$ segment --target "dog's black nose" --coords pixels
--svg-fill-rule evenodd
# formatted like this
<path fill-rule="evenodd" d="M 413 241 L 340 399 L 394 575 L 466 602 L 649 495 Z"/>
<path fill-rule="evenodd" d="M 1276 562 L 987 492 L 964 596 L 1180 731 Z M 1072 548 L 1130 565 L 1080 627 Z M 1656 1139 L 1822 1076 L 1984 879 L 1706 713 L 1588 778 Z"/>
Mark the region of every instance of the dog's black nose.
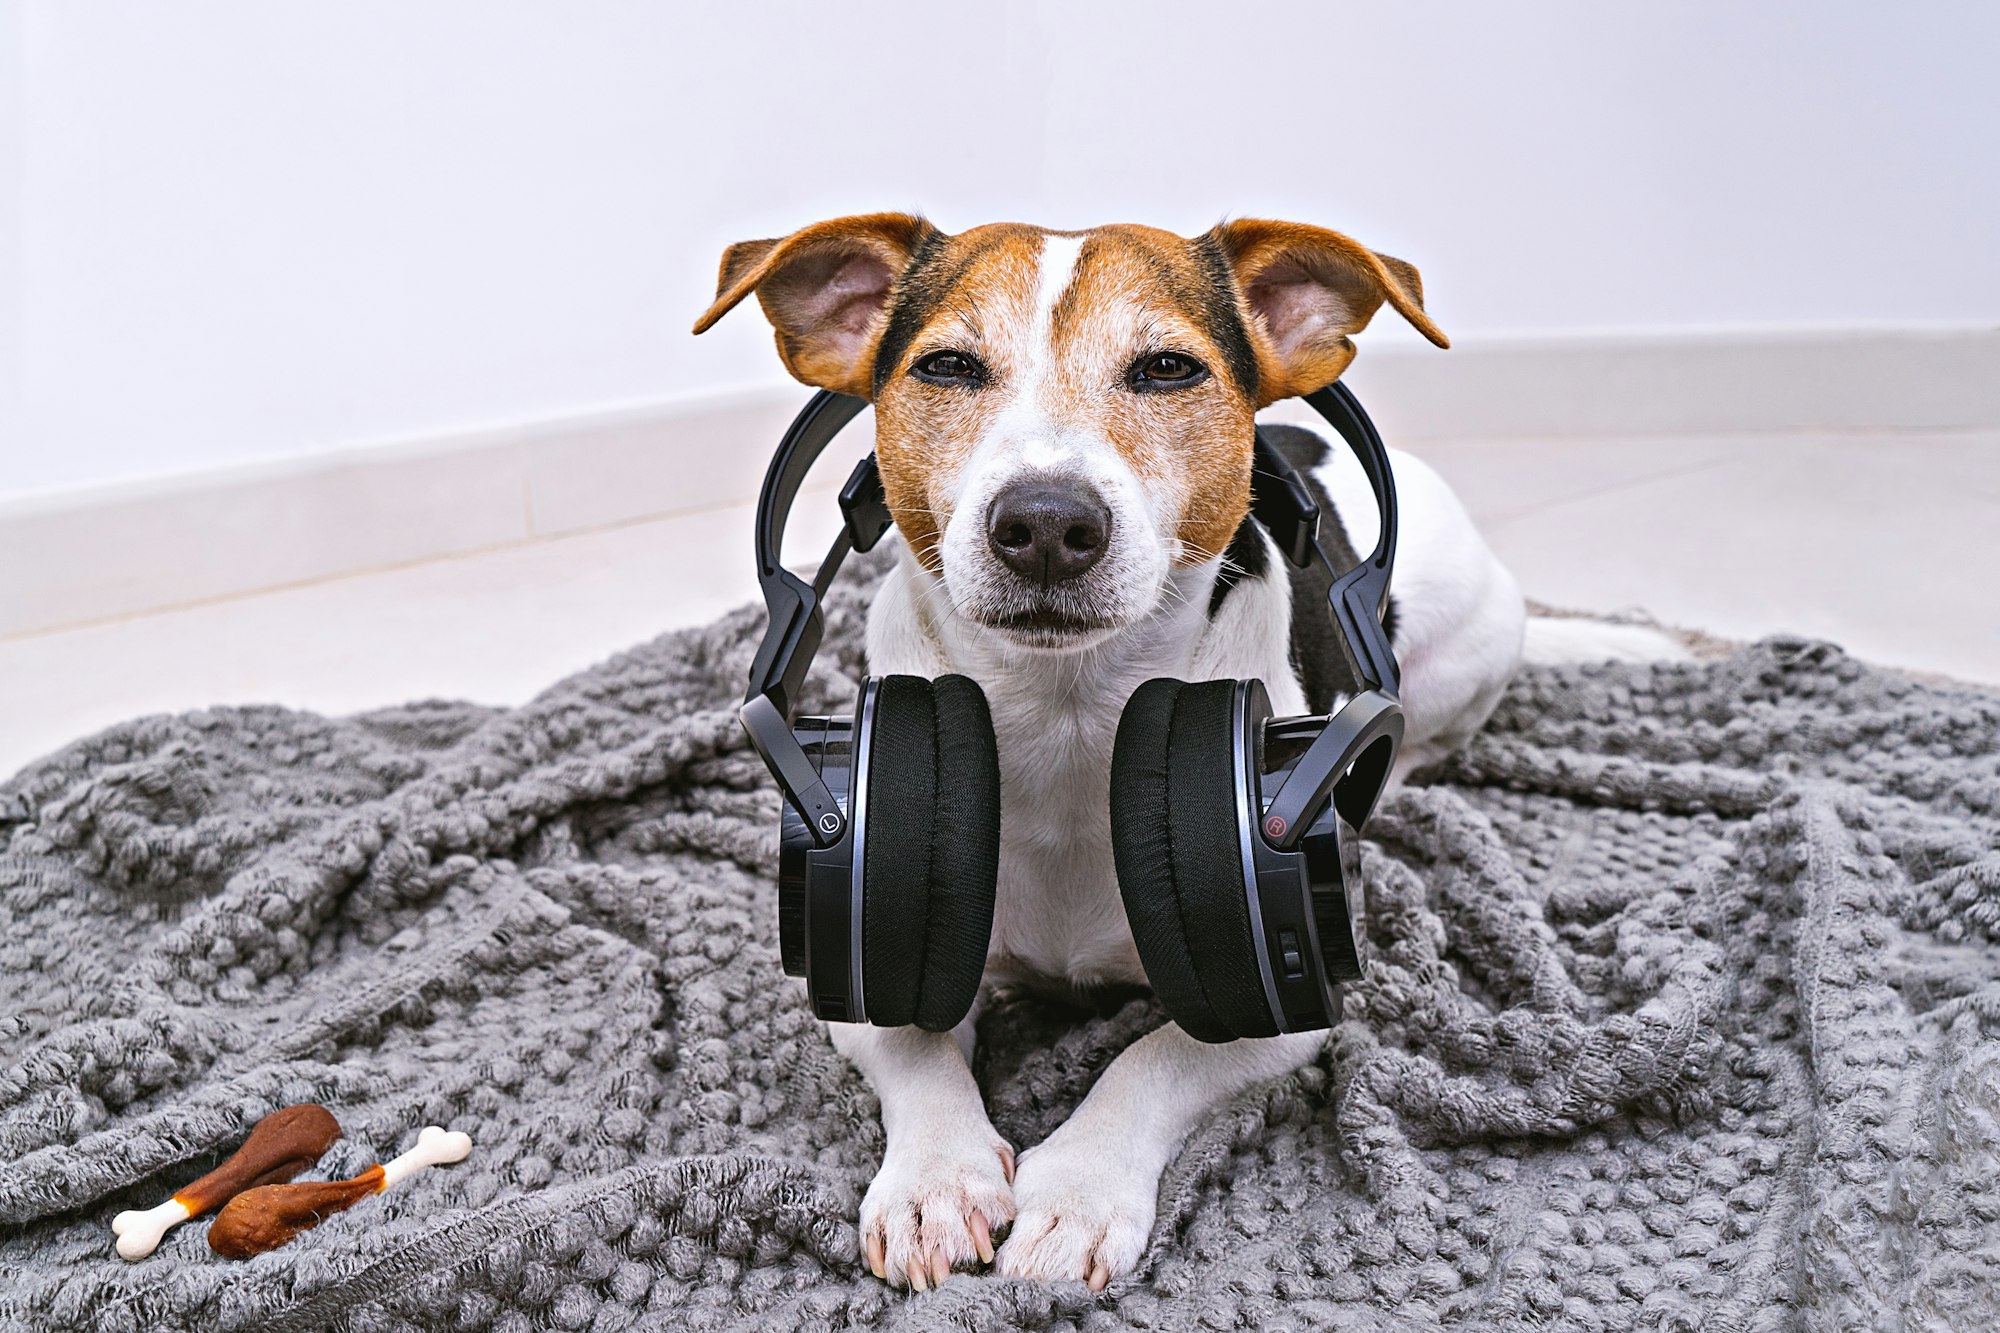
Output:
<path fill-rule="evenodd" d="M 997 496 L 989 512 L 989 543 L 1000 560 L 1017 573 L 1045 588 L 1082 575 L 1098 562 L 1107 547 L 1112 515 L 1096 491 L 1085 484 L 1027 480 L 1009 487 Z"/>

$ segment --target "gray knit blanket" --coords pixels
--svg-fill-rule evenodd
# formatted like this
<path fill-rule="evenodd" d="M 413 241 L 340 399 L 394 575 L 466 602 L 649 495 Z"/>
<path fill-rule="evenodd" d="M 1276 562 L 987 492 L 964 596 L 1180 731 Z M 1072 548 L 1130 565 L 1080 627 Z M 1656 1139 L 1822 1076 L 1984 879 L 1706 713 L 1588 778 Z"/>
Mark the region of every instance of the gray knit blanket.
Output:
<path fill-rule="evenodd" d="M 1367 969 L 1316 1063 L 1240 1097 L 1196 1132 L 1162 1182 L 1156 1228 L 1139 1270 L 1106 1291 L 962 1274 L 928 1295 L 891 1293 L 857 1261 L 854 1215 L 884 1146 L 874 1096 L 832 1049 L 776 957 L 775 796 L 732 715 L 760 619 L 749 611 L 639 647 L 512 710 L 437 702 L 335 720 L 266 706 L 147 718 L 73 744 L 0 788 L 0 1328 L 72 1330 L 731 1329 L 2000 1329 L 2000 700 L 1875 671 L 1823 644 L 1775 639 L 1713 664 L 1525 670 L 1472 750 L 1387 800 L 1366 846 Z M 113 1256 L 110 1218 L 155 1203 L 220 1161 L 268 1111 L 305 1100 L 327 1104 L 346 1132 L 313 1174 L 343 1178 L 406 1147 L 426 1122 L 469 1131 L 474 1154 L 334 1216 L 286 1248 L 243 1262 L 212 1254 L 197 1220 L 137 1264 Z M 1003 995 L 983 1018 L 976 1069 L 998 1131 L 1025 1148 L 1060 1124 L 1111 1058 L 1162 1016 L 1144 996 L 1116 995 L 1087 1012 Z M 808 706 L 845 708 L 859 662 L 859 597 L 838 597 Z"/>

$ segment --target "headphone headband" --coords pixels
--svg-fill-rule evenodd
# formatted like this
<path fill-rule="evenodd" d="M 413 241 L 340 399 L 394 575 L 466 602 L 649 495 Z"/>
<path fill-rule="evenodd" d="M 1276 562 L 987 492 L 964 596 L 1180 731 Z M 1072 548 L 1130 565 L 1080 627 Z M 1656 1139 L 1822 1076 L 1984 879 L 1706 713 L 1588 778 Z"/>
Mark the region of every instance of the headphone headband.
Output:
<path fill-rule="evenodd" d="M 789 426 L 766 473 L 754 522 L 758 578 L 768 608 L 768 629 L 753 661 L 742 718 L 754 744 L 820 847 L 840 839 L 847 819 L 792 732 L 793 702 L 823 635 L 822 599 L 848 553 L 872 549 L 893 522 L 873 453 L 856 465 L 839 495 L 845 522 L 810 584 L 781 565 L 782 538 L 798 491 L 819 454 L 868 403 L 857 396 L 818 391 Z M 1295 567 L 1317 560 L 1333 577 L 1328 600 L 1344 656 L 1359 682 L 1393 699 L 1399 687 L 1399 671 L 1382 625 L 1397 539 L 1397 506 L 1393 479 L 1382 440 L 1351 390 L 1337 382 L 1302 398 L 1336 429 L 1361 464 L 1376 498 L 1379 521 L 1376 549 L 1354 569 L 1335 571 L 1318 539 L 1319 506 L 1292 468 L 1258 431 L 1254 443 L 1251 511 Z M 1309 778 L 1295 798 L 1314 785 Z"/>
<path fill-rule="evenodd" d="M 1376 500 L 1379 524 L 1375 549 L 1351 570 L 1336 570 L 1317 540 L 1319 515 L 1317 505 L 1290 465 L 1258 433 L 1253 476 L 1252 513 L 1272 534 L 1292 565 L 1303 567 L 1316 557 L 1332 578 L 1329 600 L 1341 647 L 1356 678 L 1367 687 L 1393 695 L 1399 691 L 1400 672 L 1383 627 L 1397 543 L 1398 515 L 1395 486 L 1385 447 L 1372 422 L 1350 389 L 1339 381 L 1301 397 L 1340 434 L 1363 469 Z M 1258 483 L 1268 476 L 1268 489 Z"/>

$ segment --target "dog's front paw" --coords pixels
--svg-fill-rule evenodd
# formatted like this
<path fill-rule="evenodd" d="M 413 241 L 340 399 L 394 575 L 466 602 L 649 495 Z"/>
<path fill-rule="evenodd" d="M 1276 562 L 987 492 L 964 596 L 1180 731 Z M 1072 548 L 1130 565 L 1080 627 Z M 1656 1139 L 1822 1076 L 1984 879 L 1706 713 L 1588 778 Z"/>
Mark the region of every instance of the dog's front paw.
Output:
<path fill-rule="evenodd" d="M 1014 1152 L 1005 1141 L 987 1130 L 978 1135 L 944 1134 L 917 1140 L 908 1149 L 893 1144 L 863 1201 L 860 1213 L 862 1255 L 875 1275 L 895 1286 L 909 1285 L 919 1291 L 943 1282 L 954 1266 L 993 1261 L 992 1232 L 1004 1226 L 1016 1213 L 1011 1185 L 1014 1175 Z"/>
<path fill-rule="evenodd" d="M 1002 1274 L 1048 1280 L 1084 1280 L 1096 1292 L 1136 1266 L 1146 1246 L 1155 1215 L 1159 1171 L 1132 1162 L 1120 1145 L 1065 1126 L 1023 1156 L 1015 1188 L 1018 1214 L 1012 1231 L 998 1252 L 995 1269 Z"/>

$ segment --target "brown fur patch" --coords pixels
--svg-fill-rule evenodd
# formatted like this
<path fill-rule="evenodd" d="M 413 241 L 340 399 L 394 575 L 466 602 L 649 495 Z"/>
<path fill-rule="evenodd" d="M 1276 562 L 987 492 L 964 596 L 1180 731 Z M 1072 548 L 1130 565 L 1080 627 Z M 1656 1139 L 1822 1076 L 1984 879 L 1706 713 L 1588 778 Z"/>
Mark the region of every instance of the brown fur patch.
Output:
<path fill-rule="evenodd" d="M 1287 396 L 1311 392 L 1335 381 L 1352 360 L 1356 350 L 1348 336 L 1365 328 L 1385 300 L 1436 346 L 1449 347 L 1448 340 L 1423 310 L 1421 280 L 1415 268 L 1401 260 L 1378 254 L 1341 233 L 1304 224 L 1245 218 L 1219 226 L 1200 239 L 1222 252 L 1237 280 L 1257 354 L 1260 381 L 1259 407 Z"/>
<path fill-rule="evenodd" d="M 1004 324 L 1032 302 L 1041 242 L 1038 228 L 997 223 L 945 239 L 898 290 L 888 327 L 894 329 L 899 318 L 910 322 L 908 333 L 892 334 L 901 347 L 885 347 L 890 363 L 876 367 L 876 452 L 888 502 L 913 553 L 928 569 L 937 570 L 937 544 L 950 516 L 950 485 L 1003 402 L 993 392 L 927 383 L 908 374 L 911 365 L 938 350 L 961 350 L 979 357 L 995 381 L 1020 372 L 1018 345 L 1004 336 Z"/>
<path fill-rule="evenodd" d="M 836 219 L 812 225 L 783 239 L 742 242 L 726 250 L 720 267 L 717 299 L 695 324 L 693 332 L 700 335 L 754 290 L 773 329 L 781 360 L 797 379 L 824 388 L 867 397 L 876 347 L 886 329 L 891 292 L 914 255 L 937 232 L 926 221 L 913 215 L 884 213 Z"/>
<path fill-rule="evenodd" d="M 1056 309 L 1051 331 L 1056 409 L 1065 419 L 1086 419 L 1101 432 L 1140 477 L 1179 492 L 1179 516 L 1172 532 L 1179 544 L 1178 564 L 1200 563 L 1221 553 L 1247 510 L 1255 412 L 1248 390 L 1236 377 L 1220 331 L 1237 313 L 1215 304 L 1200 258 L 1186 240 L 1167 232 L 1136 226 L 1111 226 L 1090 232 L 1069 287 Z M 1134 391 L 1126 378 L 1136 362 L 1166 351 L 1191 356 L 1208 369 L 1201 384 L 1155 391 Z"/>

